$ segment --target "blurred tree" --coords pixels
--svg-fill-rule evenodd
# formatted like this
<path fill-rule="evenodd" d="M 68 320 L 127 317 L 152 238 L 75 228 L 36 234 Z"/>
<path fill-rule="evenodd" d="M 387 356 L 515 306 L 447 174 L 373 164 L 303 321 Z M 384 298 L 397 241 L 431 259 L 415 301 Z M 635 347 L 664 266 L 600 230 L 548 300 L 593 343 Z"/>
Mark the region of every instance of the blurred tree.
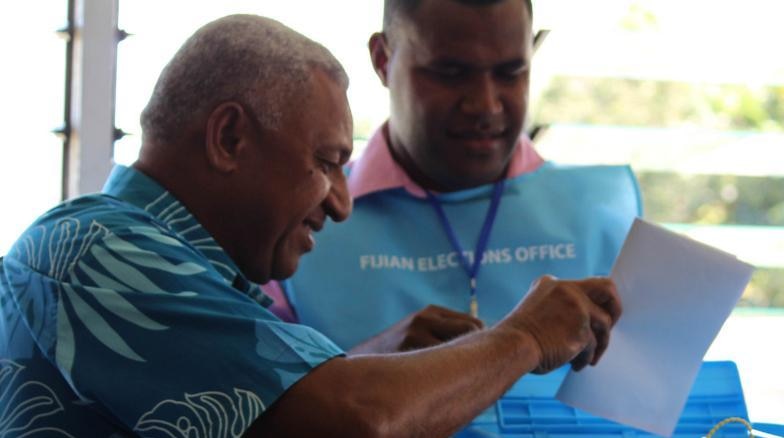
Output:
<path fill-rule="evenodd" d="M 748 86 L 695 84 L 682 82 L 626 79 L 555 76 L 542 94 L 533 113 L 533 120 L 540 124 L 573 123 L 667 127 L 686 126 L 698 126 L 726 130 L 754 130 L 784 132 L 784 86 L 752 88 Z"/>
<path fill-rule="evenodd" d="M 658 30 L 658 19 L 653 10 L 646 6 L 645 2 L 638 1 L 630 4 L 626 16 L 625 14 L 618 25 L 623 29 L 629 31 L 636 32 L 648 30 Z"/>
<path fill-rule="evenodd" d="M 740 85 L 716 85 L 647 80 L 558 76 L 553 78 L 542 95 L 533 113 L 534 124 L 549 124 L 568 123 L 593 125 L 667 127 L 696 126 L 718 130 L 784 132 L 784 86 L 755 87 Z M 657 222 L 714 225 L 735 224 L 784 227 L 784 177 L 753 177 L 733 175 L 683 175 L 670 172 L 638 172 L 647 217 Z M 784 269 L 760 269 L 755 274 L 741 301 L 742 306 L 784 306 Z M 621 24 L 626 30 L 637 31 L 656 25 L 655 16 L 648 16 L 643 5 L 633 5 Z"/>
<path fill-rule="evenodd" d="M 784 226 L 784 178 L 738 176 L 734 175 L 686 175 L 664 172 L 640 172 L 638 177 L 643 194 L 646 216 L 657 222 L 677 223 L 722 224 L 738 224 L 768 226 Z"/>

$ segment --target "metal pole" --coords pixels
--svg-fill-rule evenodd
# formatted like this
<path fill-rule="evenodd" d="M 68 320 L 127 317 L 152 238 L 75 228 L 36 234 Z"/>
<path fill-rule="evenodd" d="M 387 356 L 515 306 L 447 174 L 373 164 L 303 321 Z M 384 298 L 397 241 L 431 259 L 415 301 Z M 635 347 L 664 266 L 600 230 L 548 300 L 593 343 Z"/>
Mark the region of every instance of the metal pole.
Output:
<path fill-rule="evenodd" d="M 100 190 L 106 177 L 111 169 L 114 137 L 114 111 L 118 34 L 117 25 L 119 0 L 70 0 L 69 9 L 69 44 L 66 99 L 67 99 L 63 165 L 63 199 Z"/>

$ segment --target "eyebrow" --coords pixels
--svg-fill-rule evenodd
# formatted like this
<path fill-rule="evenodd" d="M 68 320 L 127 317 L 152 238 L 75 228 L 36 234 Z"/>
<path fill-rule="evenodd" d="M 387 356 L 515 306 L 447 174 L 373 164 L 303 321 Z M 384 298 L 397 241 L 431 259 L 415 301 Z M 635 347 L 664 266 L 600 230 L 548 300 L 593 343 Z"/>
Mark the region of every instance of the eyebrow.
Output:
<path fill-rule="evenodd" d="M 450 66 L 468 69 L 478 69 L 475 64 L 451 57 L 443 57 L 432 60 L 429 64 L 436 66 Z M 519 58 L 502 61 L 501 63 L 495 64 L 489 68 L 493 69 L 522 68 L 528 66 L 529 62 L 520 56 Z"/>
<path fill-rule="evenodd" d="M 443 57 L 441 58 L 437 58 L 430 61 L 429 64 L 433 66 L 444 67 L 442 66 L 465 68 L 473 68 L 472 64 L 455 58 L 447 57 Z"/>
<path fill-rule="evenodd" d="M 517 69 L 527 67 L 530 63 L 526 61 L 526 60 L 522 58 L 511 60 L 497 65 L 495 68 L 502 69 L 506 69 L 510 68 Z"/>

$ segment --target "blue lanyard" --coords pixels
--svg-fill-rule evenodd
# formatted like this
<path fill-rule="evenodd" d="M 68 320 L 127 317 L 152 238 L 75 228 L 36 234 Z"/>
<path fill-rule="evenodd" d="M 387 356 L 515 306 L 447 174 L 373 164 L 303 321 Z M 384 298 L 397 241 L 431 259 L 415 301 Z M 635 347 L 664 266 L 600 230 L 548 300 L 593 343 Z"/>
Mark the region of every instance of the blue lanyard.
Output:
<path fill-rule="evenodd" d="M 470 315 L 478 319 L 478 303 L 476 295 L 477 284 L 476 280 L 481 266 L 481 262 L 489 240 L 490 235 L 504 189 L 505 183 L 503 179 L 494 184 L 491 202 L 486 215 L 474 253 L 474 259 L 472 265 L 466 256 L 453 228 L 450 223 L 440 202 L 431 192 L 425 191 L 428 199 L 435 210 L 444 229 L 454 249 L 458 254 L 462 266 L 469 277 L 470 305 Z"/>

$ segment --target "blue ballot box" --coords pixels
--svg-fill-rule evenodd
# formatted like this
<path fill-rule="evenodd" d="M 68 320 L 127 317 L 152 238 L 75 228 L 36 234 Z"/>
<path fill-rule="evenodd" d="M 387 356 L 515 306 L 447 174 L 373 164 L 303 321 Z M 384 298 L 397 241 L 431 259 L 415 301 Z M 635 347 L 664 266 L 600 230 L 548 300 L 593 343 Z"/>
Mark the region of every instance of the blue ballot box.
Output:
<path fill-rule="evenodd" d="M 528 375 L 519 381 L 495 404 L 495 408 L 487 411 L 456 437 L 463 438 L 495 437 L 512 438 L 574 438 L 578 436 L 597 438 L 618 438 L 649 437 L 655 435 L 588 414 L 557 401 L 554 397 L 569 368 L 565 367 L 543 376 Z M 738 417 L 749 420 L 737 368 L 732 361 L 704 362 L 699 372 L 673 435 L 677 438 L 694 438 L 703 437 L 719 422 L 729 417 Z M 748 430 L 742 424 L 730 423 L 721 428 L 713 437 L 720 438 L 748 437 Z"/>

